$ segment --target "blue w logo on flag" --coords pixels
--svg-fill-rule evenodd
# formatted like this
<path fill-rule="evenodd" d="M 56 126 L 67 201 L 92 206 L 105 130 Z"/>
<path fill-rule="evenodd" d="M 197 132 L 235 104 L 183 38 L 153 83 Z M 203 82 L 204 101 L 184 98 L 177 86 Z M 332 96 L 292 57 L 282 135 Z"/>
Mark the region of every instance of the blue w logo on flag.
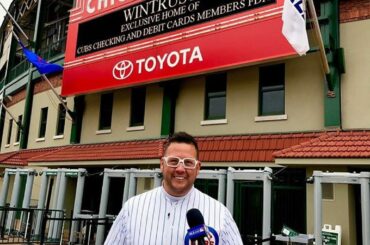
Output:
<path fill-rule="evenodd" d="M 45 74 L 52 73 L 56 72 L 63 71 L 63 67 L 57 64 L 48 63 L 48 62 L 43 59 L 35 53 L 26 48 L 20 40 L 19 43 L 21 46 L 24 54 L 29 62 L 33 64 L 36 67 L 40 74 Z"/>
<path fill-rule="evenodd" d="M 303 9 L 303 1 L 301 0 L 290 0 L 296 9 L 301 15 L 304 20 L 305 18 L 305 17 Z"/>
<path fill-rule="evenodd" d="M 283 23 L 282 33 L 286 38 L 291 45 L 299 55 L 304 55 L 309 50 L 309 46 L 306 28 L 306 20 L 305 16 L 303 0 L 285 0 L 284 4 L 282 17 Z"/>

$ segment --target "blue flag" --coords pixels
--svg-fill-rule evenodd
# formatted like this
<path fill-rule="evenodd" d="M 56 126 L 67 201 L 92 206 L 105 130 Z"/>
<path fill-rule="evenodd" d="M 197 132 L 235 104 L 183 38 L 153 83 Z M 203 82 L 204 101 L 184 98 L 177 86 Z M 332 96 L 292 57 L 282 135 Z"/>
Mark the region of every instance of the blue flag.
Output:
<path fill-rule="evenodd" d="M 20 44 L 25 55 L 28 61 L 34 65 L 36 67 L 40 74 L 45 74 L 52 73 L 56 72 L 63 71 L 63 67 L 57 64 L 56 64 L 49 63 L 43 59 L 35 53 L 31 51 L 24 46 L 22 42 L 19 41 L 19 45 Z"/>

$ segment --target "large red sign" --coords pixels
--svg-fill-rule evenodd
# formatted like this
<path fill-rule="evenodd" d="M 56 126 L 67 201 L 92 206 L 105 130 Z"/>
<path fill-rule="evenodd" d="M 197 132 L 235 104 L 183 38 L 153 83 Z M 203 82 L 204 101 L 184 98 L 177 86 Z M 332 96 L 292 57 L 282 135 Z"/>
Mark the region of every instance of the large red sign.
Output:
<path fill-rule="evenodd" d="M 76 3 L 80 10 L 74 9 L 71 13 L 71 21 L 69 26 L 62 91 L 63 95 L 81 94 L 167 80 L 258 63 L 263 61 L 275 59 L 296 54 L 284 37 L 281 32 L 282 26 L 281 16 L 283 0 L 217 0 L 211 1 L 199 0 L 156 0 L 120 2 L 119 6 L 100 5 L 90 0 Z M 122 21 L 115 21 L 112 28 L 106 25 L 122 17 Z M 86 35 L 89 30 L 94 34 Z"/>

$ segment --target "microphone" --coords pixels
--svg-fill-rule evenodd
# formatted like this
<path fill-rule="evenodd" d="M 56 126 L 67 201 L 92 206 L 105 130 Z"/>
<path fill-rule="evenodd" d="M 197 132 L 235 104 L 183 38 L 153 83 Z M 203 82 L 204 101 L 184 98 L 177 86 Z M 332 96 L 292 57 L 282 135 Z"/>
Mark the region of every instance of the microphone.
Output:
<path fill-rule="evenodd" d="M 188 229 L 188 233 L 189 237 L 192 242 L 197 241 L 199 245 L 205 245 L 204 238 L 204 237 L 208 237 L 208 229 L 206 225 L 205 224 L 203 216 L 199 210 L 194 208 L 189 210 L 188 211 L 186 215 L 187 217 L 188 226 L 189 224 L 190 229 Z"/>

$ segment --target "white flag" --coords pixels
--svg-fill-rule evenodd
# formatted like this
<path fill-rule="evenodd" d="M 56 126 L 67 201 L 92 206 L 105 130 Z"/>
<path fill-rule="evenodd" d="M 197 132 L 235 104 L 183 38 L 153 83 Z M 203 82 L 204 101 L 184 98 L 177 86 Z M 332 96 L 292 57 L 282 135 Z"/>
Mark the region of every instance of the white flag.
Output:
<path fill-rule="evenodd" d="M 309 50 L 309 46 L 306 28 L 306 21 L 303 0 L 285 0 L 284 4 L 282 17 L 283 23 L 283 27 L 282 32 L 283 34 L 291 45 L 299 55 L 304 55 Z"/>

